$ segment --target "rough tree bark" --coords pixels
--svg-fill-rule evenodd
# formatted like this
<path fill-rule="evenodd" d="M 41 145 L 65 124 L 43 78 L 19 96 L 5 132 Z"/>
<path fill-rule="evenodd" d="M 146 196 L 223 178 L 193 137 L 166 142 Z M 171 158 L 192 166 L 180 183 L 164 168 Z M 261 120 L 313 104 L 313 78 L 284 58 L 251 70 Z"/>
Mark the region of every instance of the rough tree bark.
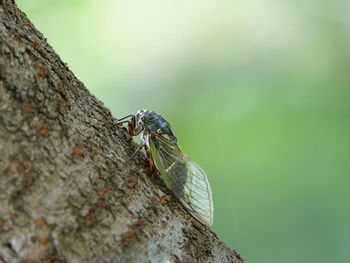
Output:
<path fill-rule="evenodd" d="M 111 126 L 112 116 L 99 100 L 92 96 L 47 43 L 45 39 L 11 0 L 0 0 L 0 262 L 193 262 L 242 262 L 239 254 L 229 249 L 217 238 L 215 234 L 192 219 L 165 190 L 157 176 L 149 171 L 146 158 L 140 153 L 132 162 L 124 163 L 136 148 L 128 136 Z"/>

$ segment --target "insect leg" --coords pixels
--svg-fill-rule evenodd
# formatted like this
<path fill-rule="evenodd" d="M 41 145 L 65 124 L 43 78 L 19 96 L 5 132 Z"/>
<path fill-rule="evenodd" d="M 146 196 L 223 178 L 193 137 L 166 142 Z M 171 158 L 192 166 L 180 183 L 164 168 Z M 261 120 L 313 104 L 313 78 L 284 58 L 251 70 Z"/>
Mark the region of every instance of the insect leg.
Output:
<path fill-rule="evenodd" d="M 122 130 L 126 133 L 127 133 L 127 128 L 122 125 L 125 122 L 121 122 L 121 124 L 118 119 L 114 118 L 113 119 L 111 123 L 111 124 L 113 128 L 113 129 L 117 129 Z"/>
<path fill-rule="evenodd" d="M 144 145 L 150 145 L 148 144 L 148 140 L 149 136 L 148 133 L 145 132 L 142 137 L 141 142 L 138 146 L 134 153 L 128 158 L 126 162 L 128 162 L 134 158 L 137 152 L 141 150 L 141 149 L 146 146 Z"/>
<path fill-rule="evenodd" d="M 145 147 L 147 155 L 149 162 L 150 169 L 151 171 L 156 170 L 156 166 L 155 165 L 153 156 L 150 148 L 146 146 L 147 147 Z"/>
<path fill-rule="evenodd" d="M 138 146 L 134 153 L 125 161 L 127 162 L 131 161 L 135 156 L 138 151 L 142 149 L 142 148 L 146 145 L 141 142 Z"/>
<path fill-rule="evenodd" d="M 143 141 L 144 139 L 146 153 L 149 161 L 150 170 L 152 171 L 156 169 L 155 162 L 154 164 L 154 159 L 152 154 L 151 149 L 149 142 L 149 133 L 147 132 L 146 131 L 143 137 Z"/>
<path fill-rule="evenodd" d="M 116 124 L 116 127 L 126 133 L 127 133 L 127 128 L 123 126 L 117 126 Z"/>

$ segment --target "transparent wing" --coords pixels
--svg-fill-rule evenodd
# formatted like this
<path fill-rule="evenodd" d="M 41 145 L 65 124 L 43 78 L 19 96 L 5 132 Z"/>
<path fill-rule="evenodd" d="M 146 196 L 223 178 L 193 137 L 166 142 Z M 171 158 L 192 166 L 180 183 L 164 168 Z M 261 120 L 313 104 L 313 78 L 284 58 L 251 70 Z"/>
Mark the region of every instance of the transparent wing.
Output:
<path fill-rule="evenodd" d="M 193 162 L 189 160 L 187 156 L 182 152 L 178 145 L 161 136 L 157 135 L 155 138 L 150 140 L 152 153 L 157 167 L 166 185 L 174 194 L 191 214 L 200 221 L 206 225 L 210 226 L 213 221 L 213 205 L 211 189 L 207 178 L 203 170 Z"/>

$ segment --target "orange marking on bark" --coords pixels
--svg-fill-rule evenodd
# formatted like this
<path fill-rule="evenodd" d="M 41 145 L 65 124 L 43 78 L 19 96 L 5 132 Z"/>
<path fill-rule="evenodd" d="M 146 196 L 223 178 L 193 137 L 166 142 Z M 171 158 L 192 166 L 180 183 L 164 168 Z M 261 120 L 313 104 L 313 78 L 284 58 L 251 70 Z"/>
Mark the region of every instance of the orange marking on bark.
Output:
<path fill-rule="evenodd" d="M 28 184 L 32 184 L 34 180 L 32 177 L 28 177 L 30 178 L 26 178 L 28 179 L 26 180 Z"/>
<path fill-rule="evenodd" d="M 123 236 L 122 239 L 122 243 L 124 246 L 128 246 L 130 243 L 136 239 L 137 235 L 133 230 L 131 230 L 127 231 Z"/>
<path fill-rule="evenodd" d="M 40 129 L 37 131 L 37 135 L 38 134 L 42 136 L 45 136 L 46 135 L 48 131 L 47 127 L 45 127 Z"/>
<path fill-rule="evenodd" d="M 144 225 L 146 221 L 144 220 L 146 219 L 142 218 L 138 220 L 140 221 L 138 222 L 140 226 Z"/>
<path fill-rule="evenodd" d="M 112 188 L 110 187 L 108 187 L 98 193 L 99 198 L 104 198 L 107 193 L 112 191 Z"/>
<path fill-rule="evenodd" d="M 83 221 L 83 223 L 85 226 L 89 226 L 93 224 L 91 223 L 93 223 L 91 218 L 89 217 L 85 218 Z"/>
<path fill-rule="evenodd" d="M 151 199 L 151 203 L 154 205 L 155 205 L 159 202 L 158 201 L 156 197 L 152 197 Z"/>
<path fill-rule="evenodd" d="M 38 72 L 38 76 L 42 78 L 46 78 L 48 75 L 48 73 L 46 71 L 42 70 Z"/>
<path fill-rule="evenodd" d="M 103 201 L 99 201 L 96 203 L 96 207 L 101 208 L 103 208 L 105 205 Z"/>
<path fill-rule="evenodd" d="M 48 237 L 44 237 L 40 239 L 39 238 L 39 243 L 44 246 L 48 244 L 49 242 L 49 238 Z"/>
<path fill-rule="evenodd" d="M 44 226 L 45 224 L 45 220 L 43 219 L 37 219 L 35 222 L 36 227 L 39 227 L 37 228 Z"/>
<path fill-rule="evenodd" d="M 31 105 L 24 103 L 21 105 L 21 108 L 27 112 L 28 113 L 33 113 L 34 111 L 34 110 Z"/>
<path fill-rule="evenodd" d="M 5 225 L 5 221 L 4 220 L 0 220 L 0 228 L 4 226 Z"/>
<path fill-rule="evenodd" d="M 30 43 L 30 44 L 35 47 L 36 46 L 37 46 L 41 43 L 37 40 L 35 40 Z"/>
<path fill-rule="evenodd" d="M 58 91 L 62 93 L 65 89 L 62 87 L 58 87 L 57 90 Z"/>
<path fill-rule="evenodd" d="M 25 174 L 25 168 L 23 167 L 19 167 L 18 170 L 19 173 L 24 174 Z"/>
<path fill-rule="evenodd" d="M 161 203 L 163 206 L 167 204 L 168 202 L 167 197 L 166 199 L 165 197 L 161 199 Z"/>
<path fill-rule="evenodd" d="M 61 99 L 60 101 L 59 99 L 59 104 L 61 108 L 64 108 L 66 104 L 65 100 Z"/>
<path fill-rule="evenodd" d="M 78 155 L 79 156 L 83 154 L 83 148 L 78 146 L 73 149 L 73 154 Z"/>

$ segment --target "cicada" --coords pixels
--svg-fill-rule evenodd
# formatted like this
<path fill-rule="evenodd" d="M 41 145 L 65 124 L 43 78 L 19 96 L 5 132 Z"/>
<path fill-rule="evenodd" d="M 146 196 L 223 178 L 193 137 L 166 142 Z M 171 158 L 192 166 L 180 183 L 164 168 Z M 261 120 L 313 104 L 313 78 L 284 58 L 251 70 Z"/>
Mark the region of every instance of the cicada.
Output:
<path fill-rule="evenodd" d="M 177 142 L 177 139 L 169 123 L 163 117 L 152 111 L 146 110 L 139 110 L 136 114 L 126 116 L 118 120 L 117 126 L 127 122 L 127 133 L 132 136 L 136 136 L 142 132 L 141 141 L 136 151 L 131 157 L 137 152 L 144 147 L 149 161 L 150 168 L 158 171 L 166 186 L 180 202 L 190 213 L 194 217 L 203 224 L 209 226 L 213 224 L 213 206 L 212 193 L 208 179 L 205 173 L 199 166 L 189 159 L 187 155 L 183 152 Z"/>

